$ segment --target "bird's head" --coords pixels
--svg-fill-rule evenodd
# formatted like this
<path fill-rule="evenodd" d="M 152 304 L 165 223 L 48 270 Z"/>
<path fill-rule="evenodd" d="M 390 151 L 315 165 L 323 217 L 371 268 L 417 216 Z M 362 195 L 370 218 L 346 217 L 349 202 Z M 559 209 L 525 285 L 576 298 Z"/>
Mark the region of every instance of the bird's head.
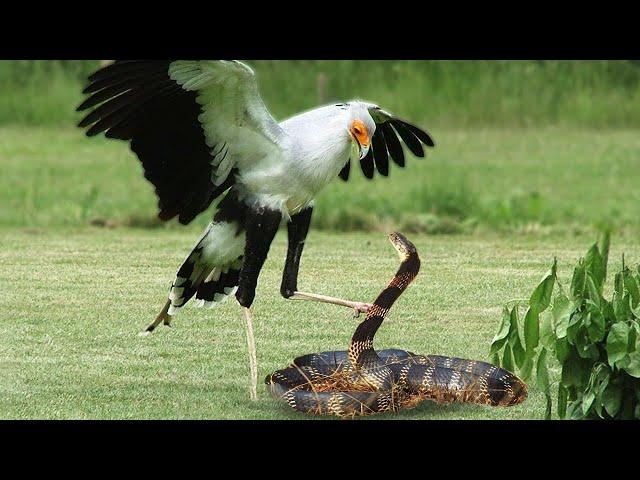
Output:
<path fill-rule="evenodd" d="M 351 107 L 351 114 L 348 123 L 348 131 L 352 141 L 352 151 L 351 158 L 357 158 L 361 160 L 366 157 L 371 147 L 371 143 L 376 127 L 375 123 L 365 106 L 359 103 L 350 103 Z"/>

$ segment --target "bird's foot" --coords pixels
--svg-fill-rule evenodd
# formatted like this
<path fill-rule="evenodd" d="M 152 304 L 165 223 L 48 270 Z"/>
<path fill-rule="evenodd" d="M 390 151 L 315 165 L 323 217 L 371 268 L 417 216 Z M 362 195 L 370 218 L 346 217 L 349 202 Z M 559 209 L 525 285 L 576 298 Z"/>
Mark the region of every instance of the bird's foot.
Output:
<path fill-rule="evenodd" d="M 154 331 L 156 327 L 162 323 L 166 326 L 170 326 L 171 320 L 171 316 L 167 313 L 170 306 L 170 301 L 167 302 L 161 311 L 156 318 L 146 329 L 139 333 L 139 337 L 145 337 L 150 335 Z"/>
<path fill-rule="evenodd" d="M 371 304 L 359 302 L 353 302 L 354 316 L 353 318 L 359 318 L 361 313 L 368 313 L 368 311 L 374 306 Z"/>

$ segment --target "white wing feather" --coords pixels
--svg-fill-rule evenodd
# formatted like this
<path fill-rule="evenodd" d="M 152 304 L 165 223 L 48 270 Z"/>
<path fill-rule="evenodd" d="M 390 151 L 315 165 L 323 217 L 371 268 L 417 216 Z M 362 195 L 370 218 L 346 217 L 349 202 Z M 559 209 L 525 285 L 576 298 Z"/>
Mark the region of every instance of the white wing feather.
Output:
<path fill-rule="evenodd" d="M 186 90 L 197 92 L 197 100 L 203 111 L 199 118 L 212 156 L 212 182 L 216 185 L 222 184 L 233 168 L 237 168 L 241 173 L 264 163 L 276 162 L 283 157 L 282 143 L 286 135 L 267 109 L 259 95 L 253 70 L 245 64 L 235 61 L 177 61 L 170 64 L 169 76 Z"/>

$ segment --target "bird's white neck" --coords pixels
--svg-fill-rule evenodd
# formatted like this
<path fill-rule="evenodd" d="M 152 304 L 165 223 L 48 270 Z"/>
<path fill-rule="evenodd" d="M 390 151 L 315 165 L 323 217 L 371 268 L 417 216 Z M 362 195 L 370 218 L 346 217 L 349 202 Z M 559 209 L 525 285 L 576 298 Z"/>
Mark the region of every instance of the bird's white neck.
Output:
<path fill-rule="evenodd" d="M 348 121 L 346 115 L 336 115 L 336 109 L 326 107 L 302 115 L 282 124 L 284 130 L 291 129 L 295 139 L 294 154 L 292 158 L 292 169 L 307 189 L 311 190 L 314 194 L 318 192 L 331 181 L 335 179 L 348 160 L 352 141 L 347 128 Z"/>
<path fill-rule="evenodd" d="M 294 117 L 280 124 L 287 140 L 281 144 L 287 151 L 284 162 L 273 168 L 267 166 L 242 175 L 240 181 L 249 196 L 254 196 L 259 203 L 281 210 L 285 216 L 294 214 L 308 206 L 319 192 L 329 183 L 337 178 L 340 171 L 349 159 L 352 141 L 348 129 L 348 113 L 338 109 L 338 115 L 335 106 L 316 109 Z"/>

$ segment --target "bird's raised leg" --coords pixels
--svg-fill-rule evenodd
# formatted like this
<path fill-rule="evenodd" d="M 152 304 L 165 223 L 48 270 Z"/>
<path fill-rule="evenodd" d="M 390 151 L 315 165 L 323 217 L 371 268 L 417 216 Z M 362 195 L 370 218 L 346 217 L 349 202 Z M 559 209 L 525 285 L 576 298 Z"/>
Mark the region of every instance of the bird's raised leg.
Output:
<path fill-rule="evenodd" d="M 334 297 L 317 294 L 295 291 L 293 295 L 289 297 L 289 299 L 298 300 L 305 300 L 331 304 L 348 307 L 354 309 L 354 318 L 358 318 L 360 313 L 367 313 L 372 306 L 371 304 L 346 300 Z"/>
<path fill-rule="evenodd" d="M 280 224 L 282 217 L 281 212 L 261 208 L 248 214 L 245 225 L 246 237 L 243 265 L 240 271 L 238 289 L 236 293 L 236 299 L 243 308 L 243 317 L 247 340 L 249 355 L 251 375 L 251 385 L 250 392 L 252 401 L 257 399 L 257 363 L 255 341 L 253 329 L 252 314 L 250 308 L 254 300 L 258 277 L 266 259 L 271 244 Z"/>
<path fill-rule="evenodd" d="M 307 300 L 326 303 L 348 307 L 353 309 L 357 318 L 361 312 L 365 313 L 371 308 L 371 304 L 360 302 L 356 302 L 318 294 L 301 292 L 297 291 L 297 280 L 301 256 L 310 225 L 313 209 L 312 205 L 301 212 L 293 216 L 288 224 L 288 248 L 287 257 L 282 279 L 281 290 L 282 296 L 288 299 Z"/>
<path fill-rule="evenodd" d="M 155 330 L 156 327 L 162 323 L 167 326 L 170 326 L 171 318 L 168 311 L 172 301 L 168 300 L 165 305 L 156 318 L 146 329 L 140 332 L 140 336 L 146 336 Z"/>

